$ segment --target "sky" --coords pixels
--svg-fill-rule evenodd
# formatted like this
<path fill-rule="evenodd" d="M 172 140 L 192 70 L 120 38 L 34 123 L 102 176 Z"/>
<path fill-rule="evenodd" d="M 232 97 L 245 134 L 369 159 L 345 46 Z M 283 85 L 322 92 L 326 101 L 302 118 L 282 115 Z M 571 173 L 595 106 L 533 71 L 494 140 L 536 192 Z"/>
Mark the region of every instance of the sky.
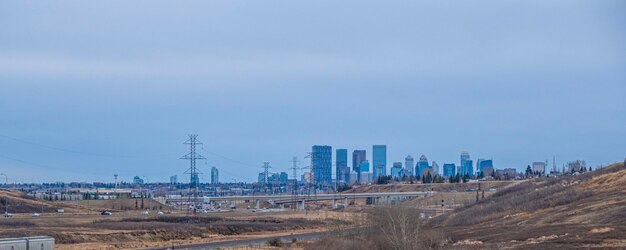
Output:
<path fill-rule="evenodd" d="M 310 165 L 304 157 L 316 143 L 351 150 L 365 149 L 369 160 L 373 144 L 387 144 L 388 167 L 410 154 L 415 158 L 425 154 L 431 162 L 458 164 L 461 151 L 468 151 L 473 159 L 493 159 L 496 168 L 514 167 L 521 170 L 533 162 L 555 159 L 559 168 L 567 161 L 582 159 L 594 167 L 624 160 L 626 156 L 626 1 L 616 1 L 259 1 L 11 1 L 0 1 L 0 171 L 12 182 L 94 181 L 112 182 L 114 173 L 127 182 L 137 175 L 151 182 L 167 182 L 172 174 L 186 182 L 189 163 L 178 158 L 188 153 L 187 134 L 196 134 L 204 144 L 197 151 L 208 159 L 197 162 L 204 181 L 209 181 L 211 165 L 220 168 L 220 181 L 255 181 L 264 161 L 270 162 L 273 172 L 289 171 L 291 157 L 298 156 L 300 168 Z"/>

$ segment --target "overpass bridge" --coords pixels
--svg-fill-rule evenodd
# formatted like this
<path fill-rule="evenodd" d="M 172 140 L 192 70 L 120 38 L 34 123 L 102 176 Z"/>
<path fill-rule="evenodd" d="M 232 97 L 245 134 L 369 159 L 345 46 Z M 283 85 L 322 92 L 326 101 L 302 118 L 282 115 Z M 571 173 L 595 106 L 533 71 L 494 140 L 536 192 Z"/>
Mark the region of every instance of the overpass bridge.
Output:
<path fill-rule="evenodd" d="M 181 197 L 165 198 L 165 203 L 169 204 L 173 203 L 190 202 L 202 202 L 206 203 L 217 202 L 228 202 L 232 203 L 243 202 L 255 202 L 258 209 L 259 203 L 265 201 L 275 205 L 283 206 L 285 204 L 296 204 L 303 209 L 307 202 L 328 201 L 333 201 L 333 207 L 336 207 L 338 201 L 342 201 L 347 207 L 348 200 L 361 199 L 368 199 L 389 201 L 409 198 L 431 196 L 436 192 L 430 191 L 426 192 L 416 191 L 414 192 L 387 192 L 355 193 L 315 194 L 302 194 L 294 195 L 290 194 L 270 195 L 256 195 L 234 196 L 199 197 Z"/>

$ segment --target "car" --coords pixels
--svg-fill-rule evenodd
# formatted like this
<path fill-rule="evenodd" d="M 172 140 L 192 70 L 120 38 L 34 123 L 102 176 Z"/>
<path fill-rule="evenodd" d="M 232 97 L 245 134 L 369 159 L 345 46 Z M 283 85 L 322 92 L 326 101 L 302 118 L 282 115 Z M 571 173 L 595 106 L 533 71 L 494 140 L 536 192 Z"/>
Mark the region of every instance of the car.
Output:
<path fill-rule="evenodd" d="M 165 213 L 161 211 L 158 211 L 157 213 L 158 215 L 162 215 Z"/>
<path fill-rule="evenodd" d="M 6 212 L 4 215 L 5 218 L 8 218 L 13 217 L 13 214 L 11 213 Z"/>
<path fill-rule="evenodd" d="M 34 217 L 39 217 L 40 215 L 41 214 L 34 212 L 36 213 L 32 213 L 31 216 Z"/>
<path fill-rule="evenodd" d="M 101 214 L 101 215 L 108 216 L 112 215 L 112 212 L 111 211 L 105 210 L 106 211 L 102 211 Z"/>
<path fill-rule="evenodd" d="M 143 215 L 149 215 L 149 211 L 147 210 L 143 211 L 140 213 Z"/>

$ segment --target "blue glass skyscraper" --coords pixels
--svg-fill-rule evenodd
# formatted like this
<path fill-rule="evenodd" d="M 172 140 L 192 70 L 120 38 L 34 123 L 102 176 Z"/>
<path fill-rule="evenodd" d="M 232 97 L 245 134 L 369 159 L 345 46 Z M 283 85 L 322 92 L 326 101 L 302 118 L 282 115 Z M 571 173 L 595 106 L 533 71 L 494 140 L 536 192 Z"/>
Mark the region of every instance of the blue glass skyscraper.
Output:
<path fill-rule="evenodd" d="M 424 155 L 422 155 L 419 159 L 419 160 L 416 167 L 416 176 L 423 176 L 426 170 L 430 169 L 429 168 L 428 160 L 426 156 Z"/>
<path fill-rule="evenodd" d="M 315 182 L 318 184 L 332 183 L 332 147 L 325 145 L 315 145 L 312 147 L 311 166 L 313 166 Z"/>
<path fill-rule="evenodd" d="M 444 177 L 448 177 L 455 176 L 456 174 L 456 165 L 453 163 L 449 164 L 444 164 L 443 167 L 443 173 Z"/>
<path fill-rule="evenodd" d="M 349 182 L 350 176 L 350 170 L 347 164 L 348 158 L 347 153 L 347 149 L 337 149 L 336 152 L 336 180 L 339 182 Z"/>
<path fill-rule="evenodd" d="M 373 145 L 373 176 L 374 180 L 377 180 L 378 176 L 382 175 L 386 175 L 386 145 Z"/>

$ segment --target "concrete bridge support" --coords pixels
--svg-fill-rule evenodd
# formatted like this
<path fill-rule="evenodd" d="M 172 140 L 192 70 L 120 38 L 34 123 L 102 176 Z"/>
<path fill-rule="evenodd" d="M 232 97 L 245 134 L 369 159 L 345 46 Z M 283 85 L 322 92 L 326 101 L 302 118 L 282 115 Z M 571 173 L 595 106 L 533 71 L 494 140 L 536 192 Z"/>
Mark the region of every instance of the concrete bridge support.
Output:
<path fill-rule="evenodd" d="M 305 200 L 300 201 L 302 202 L 298 202 L 298 209 L 303 210 L 305 209 Z"/>
<path fill-rule="evenodd" d="M 255 207 L 253 208 L 257 209 L 260 209 L 260 202 L 257 198 L 255 201 Z"/>

